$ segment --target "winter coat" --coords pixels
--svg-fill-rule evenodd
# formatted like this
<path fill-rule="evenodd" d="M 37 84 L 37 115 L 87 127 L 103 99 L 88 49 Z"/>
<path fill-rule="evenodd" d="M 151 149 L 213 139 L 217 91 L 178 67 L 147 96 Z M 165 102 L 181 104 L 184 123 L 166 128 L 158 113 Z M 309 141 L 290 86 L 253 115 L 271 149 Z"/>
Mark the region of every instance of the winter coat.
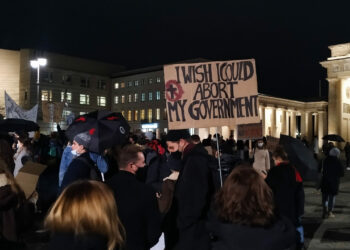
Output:
<path fill-rule="evenodd" d="M 78 180 L 89 179 L 90 179 L 91 175 L 91 169 L 93 168 L 94 164 L 90 158 L 88 152 L 85 152 L 73 160 L 69 166 L 63 178 L 60 189 L 61 191 L 70 184 Z"/>
<path fill-rule="evenodd" d="M 254 154 L 254 159 L 253 168 L 260 172 L 265 172 L 265 175 L 270 169 L 270 159 L 268 150 L 256 148 Z"/>
<path fill-rule="evenodd" d="M 344 176 L 344 169 L 342 164 L 338 158 L 334 156 L 327 156 L 321 163 L 322 173 L 321 188 L 321 192 L 324 193 L 333 195 L 337 195 L 339 190 L 340 181 L 340 177 Z"/>
<path fill-rule="evenodd" d="M 299 226 L 299 218 L 304 212 L 304 206 L 305 196 L 302 181 L 300 175 L 292 165 L 286 162 L 284 162 L 272 168 L 269 172 L 266 179 L 267 184 L 269 185 L 273 192 L 276 209 L 277 214 L 283 215 L 292 221 L 295 226 Z"/>
<path fill-rule="evenodd" d="M 205 227 L 205 222 L 210 203 L 211 197 L 213 193 L 213 186 L 210 168 L 209 167 L 209 158 L 208 154 L 204 154 L 196 147 L 192 144 L 189 144 L 185 149 L 183 153 L 183 158 L 182 162 L 183 166 L 176 184 L 175 195 L 176 202 L 178 206 L 178 211 L 177 224 L 180 231 L 178 249 L 184 250 L 189 249 L 200 249 L 202 250 L 209 249 L 210 245 L 209 235 Z"/>
<path fill-rule="evenodd" d="M 23 193 L 21 194 L 17 194 L 13 192 L 10 185 L 0 186 L 0 238 L 3 237 L 9 241 L 17 241 L 20 234 L 31 226 L 33 216 L 34 212 L 34 205 L 26 201 Z"/>
<path fill-rule="evenodd" d="M 107 250 L 108 248 L 107 244 L 108 244 L 107 238 L 104 237 L 99 235 L 94 234 L 84 235 L 80 235 L 76 236 L 72 233 L 56 233 L 54 234 L 53 234 L 49 243 L 47 250 L 63 250 L 61 249 L 68 250 Z"/>
<path fill-rule="evenodd" d="M 288 219 L 284 218 L 279 219 L 270 226 L 266 227 L 254 227 L 243 225 L 222 222 L 214 216 L 210 216 L 209 222 L 207 223 L 207 227 L 213 237 L 212 244 L 212 250 L 255 250 L 259 249 L 268 250 L 280 250 L 295 249 L 291 247 L 295 246 L 295 229 Z"/>
<path fill-rule="evenodd" d="M 118 207 L 118 214 L 123 225 L 126 231 L 126 250 L 144 250 L 149 249 L 157 243 L 161 232 L 161 216 L 158 207 L 155 191 L 149 186 L 137 180 L 135 175 L 129 172 L 120 170 L 117 174 L 107 181 L 107 183 L 114 192 L 116 203 Z"/>

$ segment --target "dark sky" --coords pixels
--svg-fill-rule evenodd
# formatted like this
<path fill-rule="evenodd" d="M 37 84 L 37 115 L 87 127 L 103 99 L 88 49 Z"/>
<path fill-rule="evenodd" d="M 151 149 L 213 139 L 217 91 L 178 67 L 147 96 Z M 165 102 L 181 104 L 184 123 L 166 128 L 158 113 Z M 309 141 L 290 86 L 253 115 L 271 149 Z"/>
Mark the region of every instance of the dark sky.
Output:
<path fill-rule="evenodd" d="M 18 1 L 14 0 L 1 3 L 0 48 L 15 49 L 27 47 L 111 62 L 124 65 L 129 69 L 156 65 L 200 57 L 212 60 L 221 60 L 255 58 L 257 64 L 259 91 L 268 94 L 296 98 L 312 97 L 318 95 L 318 86 L 320 79 L 324 96 L 326 89 L 325 72 L 319 63 L 330 56 L 329 45 L 350 42 L 349 13 L 350 1 L 339 2 L 327 0 L 281 1 L 247 0 L 203 1 L 179 0 L 175 1 L 119 0 L 69 0 L 44 0 Z"/>

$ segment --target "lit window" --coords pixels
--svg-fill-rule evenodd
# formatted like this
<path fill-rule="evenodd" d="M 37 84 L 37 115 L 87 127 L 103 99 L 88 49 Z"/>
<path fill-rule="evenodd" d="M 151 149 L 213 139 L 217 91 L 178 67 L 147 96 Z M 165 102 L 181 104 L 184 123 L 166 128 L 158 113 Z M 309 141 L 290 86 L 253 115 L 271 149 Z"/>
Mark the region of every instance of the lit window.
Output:
<path fill-rule="evenodd" d="M 41 93 L 41 100 L 44 101 L 52 101 L 52 90 L 42 90 Z"/>
<path fill-rule="evenodd" d="M 128 110 L 128 115 L 127 119 L 128 121 L 132 121 L 132 111 L 130 110 Z"/>
<path fill-rule="evenodd" d="M 97 83 L 97 88 L 100 89 L 105 90 L 106 88 L 106 82 L 103 80 L 98 80 Z"/>
<path fill-rule="evenodd" d="M 121 88 L 125 88 L 125 82 L 122 82 L 120 85 Z"/>
<path fill-rule="evenodd" d="M 156 94 L 156 100 L 160 100 L 160 91 L 157 91 Z"/>
<path fill-rule="evenodd" d="M 129 94 L 128 97 L 128 101 L 129 103 L 132 102 L 132 94 Z"/>
<path fill-rule="evenodd" d="M 66 120 L 67 116 L 69 116 L 72 112 L 73 111 L 67 110 L 64 109 L 62 115 Z"/>
<path fill-rule="evenodd" d="M 89 88 L 90 84 L 89 86 L 89 79 L 86 77 L 81 77 L 80 86 L 81 87 L 85 88 Z"/>
<path fill-rule="evenodd" d="M 70 103 L 72 102 L 72 93 L 70 92 L 63 92 L 62 90 L 61 95 L 61 102 L 65 102 Z"/>
<path fill-rule="evenodd" d="M 97 105 L 100 106 L 106 106 L 106 97 L 104 96 L 97 96 Z"/>
<path fill-rule="evenodd" d="M 121 112 L 123 117 L 125 117 L 125 111 L 123 109 Z"/>
<path fill-rule="evenodd" d="M 115 89 L 119 89 L 119 83 L 115 83 L 114 86 Z"/>
<path fill-rule="evenodd" d="M 140 120 L 144 120 L 145 118 L 145 109 L 142 109 L 140 115 Z"/>
<path fill-rule="evenodd" d="M 114 100 L 115 104 L 118 104 L 119 102 L 119 96 L 115 96 Z"/>
<path fill-rule="evenodd" d="M 157 83 L 160 83 L 161 82 L 161 78 L 159 77 L 157 77 L 156 80 Z"/>
<path fill-rule="evenodd" d="M 153 96 L 152 92 L 149 92 L 149 101 L 152 101 L 153 97 Z"/>
<path fill-rule="evenodd" d="M 138 110 L 135 110 L 134 116 L 134 120 L 137 121 L 138 121 Z"/>
<path fill-rule="evenodd" d="M 121 103 L 125 103 L 125 95 L 122 95 L 121 98 Z"/>
<path fill-rule="evenodd" d="M 132 87 L 133 86 L 133 82 L 131 81 L 128 82 L 128 87 Z"/>
<path fill-rule="evenodd" d="M 153 83 L 153 79 L 151 78 L 149 78 L 148 81 L 149 84 L 152 84 Z"/>
<path fill-rule="evenodd" d="M 152 122 L 152 109 L 148 109 L 148 122 Z"/>
<path fill-rule="evenodd" d="M 137 102 L 138 100 L 138 94 L 136 92 L 134 95 L 134 102 Z"/>
<path fill-rule="evenodd" d="M 142 93 L 141 96 L 141 101 L 144 102 L 145 100 L 145 93 Z"/>
<path fill-rule="evenodd" d="M 88 105 L 90 104 L 89 99 L 89 95 L 85 94 L 80 94 L 80 104 L 84 105 Z"/>
<path fill-rule="evenodd" d="M 87 114 L 87 112 L 79 112 L 79 115 L 83 115 Z"/>
<path fill-rule="evenodd" d="M 156 119 L 159 120 L 160 120 L 160 108 L 157 108 L 156 111 Z"/>
<path fill-rule="evenodd" d="M 134 85 L 135 87 L 139 86 L 139 81 L 137 80 L 134 81 Z"/>

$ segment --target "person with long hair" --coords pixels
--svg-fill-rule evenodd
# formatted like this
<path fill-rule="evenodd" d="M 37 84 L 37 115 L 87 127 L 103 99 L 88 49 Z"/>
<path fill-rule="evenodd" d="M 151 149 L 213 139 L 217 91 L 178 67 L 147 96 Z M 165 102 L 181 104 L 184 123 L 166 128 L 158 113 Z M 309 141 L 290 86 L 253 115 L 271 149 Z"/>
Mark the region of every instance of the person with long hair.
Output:
<path fill-rule="evenodd" d="M 17 183 L 11 172 L 8 169 L 6 163 L 2 160 L 0 160 L 0 249 L 9 249 L 13 247 L 17 249 L 16 247 L 19 242 L 21 234 L 22 233 L 31 226 L 33 216 L 34 212 L 34 204 L 26 199 L 25 195 L 23 191 Z M 33 197 L 33 202 L 36 202 Z"/>
<path fill-rule="evenodd" d="M 121 249 L 124 243 L 125 233 L 124 228 L 119 219 L 115 200 L 112 192 L 105 184 L 95 181 L 77 181 L 67 187 L 61 194 L 50 210 L 45 222 L 45 227 L 53 234 L 49 246 L 49 250 L 63 249 L 68 250 L 83 250 L 87 249 L 94 250 L 106 250 Z"/>
<path fill-rule="evenodd" d="M 28 159 L 28 157 L 31 157 L 31 149 L 30 151 L 31 144 L 27 136 L 19 136 L 17 140 L 17 151 L 14 155 L 14 160 L 15 166 L 13 174 L 15 178 L 16 177 L 18 173 L 23 166 L 23 163 L 25 159 Z"/>
<path fill-rule="evenodd" d="M 295 229 L 288 219 L 276 216 L 274 209 L 273 195 L 271 190 L 265 182 L 262 176 L 255 170 L 249 166 L 238 165 L 226 179 L 222 188 L 215 196 L 214 210 L 214 214 L 211 214 L 210 219 L 207 225 L 213 237 L 212 246 L 212 250 L 224 250 L 235 249 L 239 250 L 254 249 L 284 250 L 295 246 Z"/>

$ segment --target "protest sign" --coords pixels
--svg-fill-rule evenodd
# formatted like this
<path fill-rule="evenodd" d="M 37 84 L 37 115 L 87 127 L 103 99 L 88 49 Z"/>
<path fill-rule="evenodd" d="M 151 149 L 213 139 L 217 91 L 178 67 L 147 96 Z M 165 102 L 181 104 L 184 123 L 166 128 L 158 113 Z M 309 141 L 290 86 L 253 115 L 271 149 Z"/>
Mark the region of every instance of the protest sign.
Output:
<path fill-rule="evenodd" d="M 35 191 L 39 176 L 45 170 L 47 166 L 29 161 L 27 161 L 23 167 L 20 170 L 15 179 L 21 188 L 24 192 L 26 196 L 26 198 L 29 198 L 32 194 Z"/>
<path fill-rule="evenodd" d="M 238 140 L 259 139 L 263 138 L 262 134 L 262 123 L 260 122 L 261 123 L 247 124 L 237 125 L 237 134 Z"/>
<path fill-rule="evenodd" d="M 42 105 L 43 121 L 46 122 L 54 122 L 59 123 L 62 119 L 62 114 L 64 106 L 64 103 L 62 102 L 54 102 L 42 101 Z"/>
<path fill-rule="evenodd" d="M 247 60 L 225 61 L 220 61 L 200 63 L 184 64 L 164 65 L 164 71 L 165 87 L 169 129 L 177 129 L 221 126 L 233 126 L 237 124 L 241 124 L 256 123 L 260 122 L 258 110 L 258 100 L 256 72 L 254 59 Z"/>
<path fill-rule="evenodd" d="M 25 110 L 23 109 L 19 106 L 16 103 L 5 91 L 5 104 L 6 114 L 6 118 L 14 118 L 27 120 L 35 122 L 37 121 L 37 117 L 38 107 L 37 103 L 31 110 Z"/>

